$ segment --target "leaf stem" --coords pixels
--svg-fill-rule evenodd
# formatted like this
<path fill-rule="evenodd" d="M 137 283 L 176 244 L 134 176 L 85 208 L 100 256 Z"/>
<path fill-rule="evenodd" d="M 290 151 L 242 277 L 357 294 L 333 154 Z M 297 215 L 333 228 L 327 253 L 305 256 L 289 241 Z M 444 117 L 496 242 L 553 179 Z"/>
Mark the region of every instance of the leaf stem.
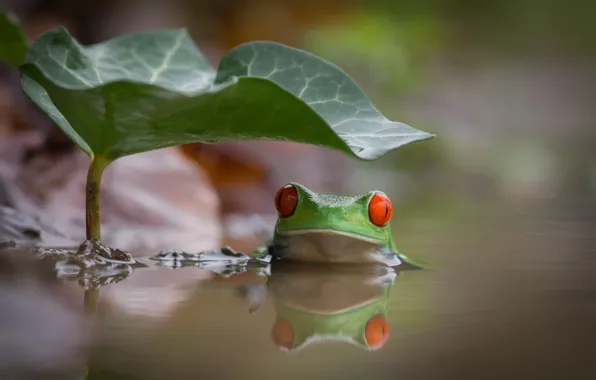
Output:
<path fill-rule="evenodd" d="M 87 240 L 100 240 L 101 235 L 100 230 L 100 188 L 102 175 L 105 169 L 108 165 L 110 161 L 96 157 L 92 157 L 87 176 L 86 193 L 86 236 Z"/>
<path fill-rule="evenodd" d="M 84 294 L 84 302 L 85 312 L 90 315 L 94 315 L 98 313 L 99 297 L 99 289 L 87 289 Z"/>

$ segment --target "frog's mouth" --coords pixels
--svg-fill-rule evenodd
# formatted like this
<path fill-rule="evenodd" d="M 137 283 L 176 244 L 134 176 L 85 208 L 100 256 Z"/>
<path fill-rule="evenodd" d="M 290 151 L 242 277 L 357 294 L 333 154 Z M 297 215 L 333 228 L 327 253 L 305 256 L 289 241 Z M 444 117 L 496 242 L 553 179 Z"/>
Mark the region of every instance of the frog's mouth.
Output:
<path fill-rule="evenodd" d="M 282 230 L 277 231 L 278 235 L 283 236 L 299 236 L 304 235 L 315 234 L 326 235 L 330 237 L 336 236 L 341 237 L 339 236 L 347 237 L 359 240 L 365 242 L 373 244 L 380 244 L 380 239 L 352 232 L 348 232 L 331 228 L 323 228 L 319 229 L 307 228 L 302 229 Z"/>
<path fill-rule="evenodd" d="M 395 254 L 390 254 L 384 250 L 378 239 L 348 232 L 329 229 L 299 229 L 288 231 L 278 231 L 278 238 L 275 247 L 273 256 L 283 257 L 288 260 L 307 262 L 361 263 L 383 263 L 389 266 L 398 266 L 401 262 Z"/>

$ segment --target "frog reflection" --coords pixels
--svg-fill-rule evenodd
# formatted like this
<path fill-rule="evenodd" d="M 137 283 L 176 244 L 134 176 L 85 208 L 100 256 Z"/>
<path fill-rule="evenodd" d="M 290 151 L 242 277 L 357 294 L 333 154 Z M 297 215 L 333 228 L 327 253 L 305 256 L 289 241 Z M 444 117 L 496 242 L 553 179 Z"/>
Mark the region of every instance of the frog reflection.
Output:
<path fill-rule="evenodd" d="M 271 340 L 282 350 L 288 352 L 296 352 L 316 342 L 344 342 L 353 344 L 368 350 L 377 350 L 384 346 L 390 336 L 390 328 L 387 318 L 388 307 L 392 285 L 397 274 L 390 268 L 351 266 L 328 266 L 320 269 L 293 263 L 284 263 L 284 265 L 276 265 L 267 283 L 267 287 L 274 300 L 274 306 L 277 314 L 271 330 Z"/>

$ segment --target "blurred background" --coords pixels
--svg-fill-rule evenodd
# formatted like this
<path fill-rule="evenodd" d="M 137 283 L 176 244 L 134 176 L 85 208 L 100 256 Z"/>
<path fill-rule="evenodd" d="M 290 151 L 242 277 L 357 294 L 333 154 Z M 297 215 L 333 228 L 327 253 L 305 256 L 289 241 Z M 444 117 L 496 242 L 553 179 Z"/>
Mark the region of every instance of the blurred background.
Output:
<path fill-rule="evenodd" d="M 205 235 L 179 248 L 203 249 L 205 239 L 218 246 L 218 239 L 251 236 L 254 232 L 247 227 L 268 229 L 275 217 L 272 196 L 285 182 L 300 181 L 316 191 L 349 194 L 379 188 L 391 195 L 398 208 L 397 218 L 413 222 L 407 212 L 428 209 L 435 221 L 448 212 L 448 218 L 462 217 L 462 208 L 499 202 L 514 203 L 519 213 L 539 201 L 548 203 L 562 194 L 594 200 L 596 189 L 596 157 L 592 154 L 596 139 L 592 104 L 596 90 L 593 82 L 596 29 L 591 21 L 596 6 L 586 3 L 586 8 L 552 0 L 542 2 L 426 0 L 422 1 L 231 1 L 62 1 L 2 0 L 1 6 L 19 16 L 30 40 L 47 30 L 64 24 L 82 44 L 90 44 L 140 30 L 186 27 L 215 68 L 224 53 L 240 43 L 253 40 L 273 40 L 311 51 L 339 65 L 360 84 L 376 106 L 390 118 L 438 135 L 436 139 L 410 145 L 375 162 L 358 162 L 339 153 L 314 146 L 272 142 L 237 142 L 212 145 L 198 144 L 122 159 L 109 168 L 104 180 L 104 222 L 114 241 L 131 249 L 138 248 L 127 241 L 144 234 L 142 228 L 175 226 L 162 240 L 168 247 L 182 236 L 179 228 L 205 231 Z M 87 163 L 84 156 L 75 163 L 78 152 L 67 138 L 23 97 L 16 73 L 3 67 L 0 93 L 3 178 L 5 183 L 3 202 L 51 218 L 51 223 L 78 239 L 82 236 L 82 187 Z M 142 190 L 160 199 L 162 207 L 142 203 L 130 194 Z M 165 177 L 181 180 L 179 187 L 159 188 Z M 162 249 L 157 240 L 139 248 Z M 133 179 L 126 173 L 147 171 Z M 167 217 L 177 212 L 187 218 Z"/>
<path fill-rule="evenodd" d="M 386 191 L 394 203 L 394 235 L 400 251 L 455 271 L 427 282 L 419 280 L 406 298 L 442 321 L 442 329 L 407 342 L 412 351 L 393 345 L 411 364 L 396 372 L 410 378 L 537 378 L 596 378 L 596 367 L 590 364 L 596 354 L 595 310 L 596 200 L 596 69 L 596 3 L 587 1 L 525 0 L 403 0 L 301 0 L 86 0 L 0 0 L 0 7 L 13 12 L 21 19 L 30 42 L 46 30 L 64 24 L 83 45 L 142 30 L 186 27 L 215 68 L 225 51 L 250 40 L 273 40 L 307 50 L 336 63 L 358 82 L 375 105 L 389 118 L 438 135 L 435 139 L 409 145 L 373 162 L 361 162 L 325 148 L 282 142 L 232 142 L 213 145 L 195 144 L 123 158 L 109 167 L 104 176 L 102 206 L 103 233 L 108 244 L 140 254 L 170 248 L 194 251 L 228 245 L 247 251 L 262 242 L 262 233 L 270 233 L 276 218 L 273 197 L 277 189 L 290 181 L 299 181 L 315 191 L 347 195 L 375 189 Z M 88 159 L 22 95 L 17 73 L 2 66 L 0 73 L 0 203 L 38 219 L 42 242 L 53 246 L 84 239 L 84 186 Z M 287 368 L 297 377 L 304 376 L 298 359 Z M 382 371 L 391 367 L 388 354 L 379 354 Z M 367 374 L 366 365 L 348 374 Z M 184 376 L 195 373 L 190 360 Z M 341 368 L 342 355 L 331 366 Z M 444 321 L 462 324 L 455 329 Z M 376 364 L 369 356 L 363 363 Z"/>

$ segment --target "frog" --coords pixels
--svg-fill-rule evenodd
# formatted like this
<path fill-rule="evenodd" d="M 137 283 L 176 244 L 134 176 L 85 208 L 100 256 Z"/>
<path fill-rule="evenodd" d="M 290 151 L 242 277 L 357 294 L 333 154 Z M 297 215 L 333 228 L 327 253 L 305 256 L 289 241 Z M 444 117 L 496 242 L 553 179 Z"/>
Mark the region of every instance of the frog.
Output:
<path fill-rule="evenodd" d="M 354 196 L 345 196 L 315 192 L 298 182 L 290 182 L 276 190 L 274 201 L 277 212 L 277 218 L 271 243 L 267 246 L 258 248 L 251 255 L 259 260 L 270 262 L 277 259 L 309 263 L 367 264 L 375 263 L 405 269 L 430 269 L 428 265 L 413 260 L 397 250 L 392 234 L 391 223 L 394 211 L 393 204 L 385 192 L 373 190 Z"/>

